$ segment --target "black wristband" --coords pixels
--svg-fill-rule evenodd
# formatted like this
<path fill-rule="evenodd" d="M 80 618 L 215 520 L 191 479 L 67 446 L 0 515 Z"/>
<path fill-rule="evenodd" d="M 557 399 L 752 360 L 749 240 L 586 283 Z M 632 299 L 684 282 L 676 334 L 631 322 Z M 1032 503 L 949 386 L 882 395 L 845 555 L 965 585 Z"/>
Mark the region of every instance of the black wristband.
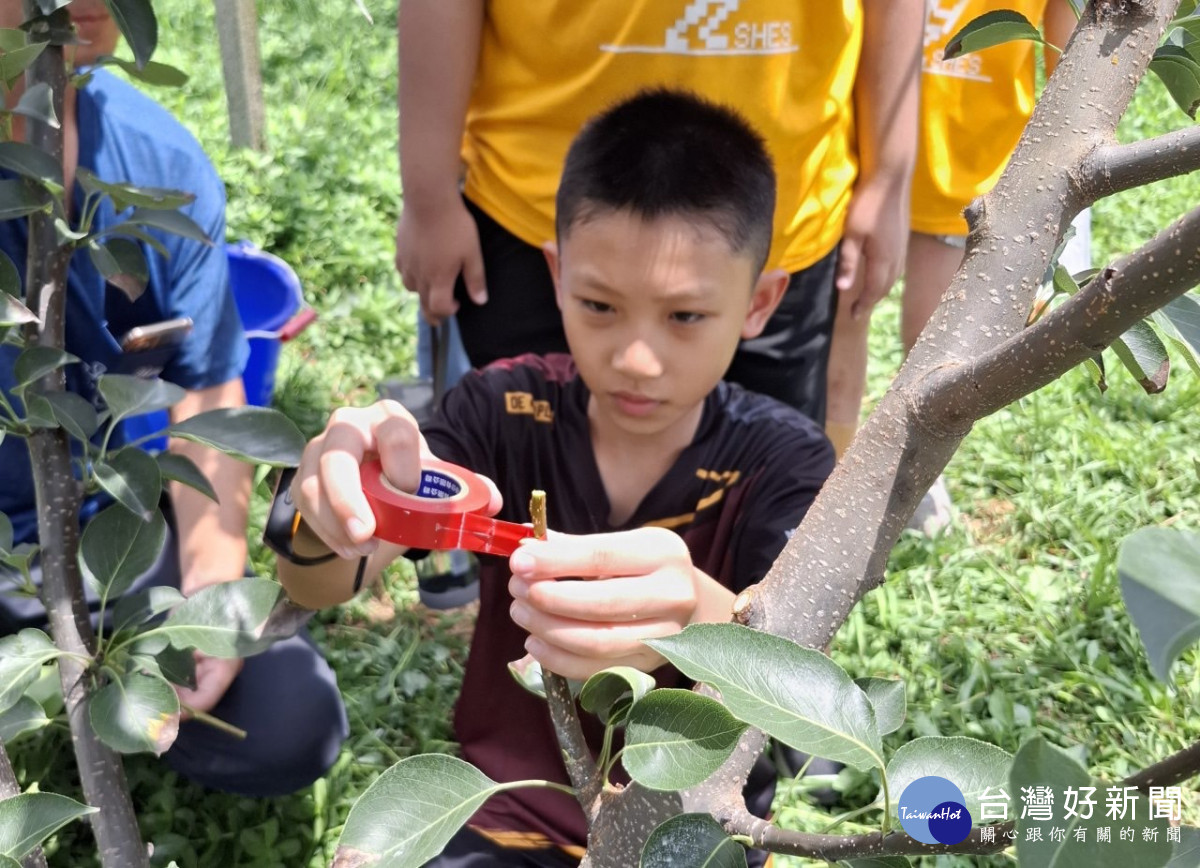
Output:
<path fill-rule="evenodd" d="M 263 543 L 278 555 L 288 561 L 299 566 L 314 566 L 330 562 L 339 556 L 335 552 L 309 557 L 296 554 L 294 550 L 293 541 L 301 519 L 290 494 L 290 484 L 296 473 L 296 468 L 285 468 L 281 473 L 265 526 L 263 536 Z M 365 565 L 360 565 L 360 575 L 356 582 L 356 590 L 361 581 L 361 575 L 365 569 Z"/>

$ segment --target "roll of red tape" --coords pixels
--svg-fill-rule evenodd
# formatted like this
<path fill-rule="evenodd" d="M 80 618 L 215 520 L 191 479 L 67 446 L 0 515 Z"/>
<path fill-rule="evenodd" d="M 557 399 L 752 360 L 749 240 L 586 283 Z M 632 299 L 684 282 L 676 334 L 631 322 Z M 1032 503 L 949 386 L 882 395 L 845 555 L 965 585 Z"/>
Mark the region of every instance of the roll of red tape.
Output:
<path fill-rule="evenodd" d="M 533 528 L 524 525 L 492 519 L 483 514 L 490 500 L 489 487 L 479 476 L 465 468 L 435 459 L 422 461 L 421 477 L 415 494 L 402 491 L 391 484 L 384 475 L 380 461 L 363 463 L 360 470 L 364 493 L 376 519 L 376 537 L 407 547 L 436 550 L 467 549 L 475 552 L 508 556 L 517 548 L 521 540 L 533 537 Z"/>

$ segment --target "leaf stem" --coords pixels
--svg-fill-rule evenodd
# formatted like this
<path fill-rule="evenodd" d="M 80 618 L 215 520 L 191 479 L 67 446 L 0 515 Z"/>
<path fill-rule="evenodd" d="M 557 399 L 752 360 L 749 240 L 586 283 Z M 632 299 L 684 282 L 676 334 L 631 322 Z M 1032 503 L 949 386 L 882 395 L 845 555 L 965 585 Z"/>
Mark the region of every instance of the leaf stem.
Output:
<path fill-rule="evenodd" d="M 247 739 L 247 732 L 244 730 L 185 703 L 180 702 L 180 708 L 198 722 L 206 724 L 235 738 L 242 740 Z"/>
<path fill-rule="evenodd" d="M 885 836 L 889 833 L 890 829 L 891 806 L 889 789 L 886 770 L 881 766 L 881 784 L 884 795 L 884 811 L 881 828 L 882 835 Z"/>
<path fill-rule="evenodd" d="M 605 728 L 601 749 L 597 758 L 597 766 L 604 770 L 605 783 L 608 777 L 608 760 L 612 745 L 612 738 L 615 727 L 610 722 Z"/>
<path fill-rule="evenodd" d="M 836 817 L 826 826 L 818 834 L 827 834 L 845 822 L 855 817 L 878 809 L 876 804 L 872 803 L 844 813 Z"/>

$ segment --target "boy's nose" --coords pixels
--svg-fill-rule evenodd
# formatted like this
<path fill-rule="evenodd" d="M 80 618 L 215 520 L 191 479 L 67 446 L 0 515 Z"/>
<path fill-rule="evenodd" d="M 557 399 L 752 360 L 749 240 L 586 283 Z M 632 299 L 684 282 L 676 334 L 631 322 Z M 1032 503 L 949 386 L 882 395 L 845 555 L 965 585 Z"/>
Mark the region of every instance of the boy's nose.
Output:
<path fill-rule="evenodd" d="M 622 374 L 640 379 L 649 379 L 661 376 L 663 372 L 663 367 L 657 355 L 646 341 L 639 338 L 634 340 L 624 347 L 616 352 L 613 361 L 613 367 Z"/>

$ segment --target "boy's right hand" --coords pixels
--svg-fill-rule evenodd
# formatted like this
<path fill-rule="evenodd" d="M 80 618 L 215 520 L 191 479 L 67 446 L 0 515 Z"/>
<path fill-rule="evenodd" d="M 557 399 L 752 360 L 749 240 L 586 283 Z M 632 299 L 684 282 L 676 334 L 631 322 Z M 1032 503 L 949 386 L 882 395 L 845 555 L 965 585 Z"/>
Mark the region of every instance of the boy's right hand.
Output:
<path fill-rule="evenodd" d="M 477 306 L 487 302 L 483 261 L 477 226 L 456 190 L 452 196 L 439 206 L 424 206 L 418 202 L 406 202 L 397 224 L 395 264 L 407 289 L 419 294 L 423 316 L 434 326 L 456 313 L 459 306 L 454 297 L 456 279 L 462 273 L 469 297 Z"/>
<path fill-rule="evenodd" d="M 343 558 L 355 558 L 371 554 L 377 546 L 374 515 L 363 493 L 359 467 L 369 455 L 378 455 L 387 479 L 399 489 L 413 493 L 417 488 L 422 458 L 432 457 L 415 420 L 403 406 L 394 401 L 384 400 L 365 408 L 341 408 L 333 412 L 324 431 L 307 445 L 291 487 L 292 498 L 307 525 L 322 541 Z"/>

